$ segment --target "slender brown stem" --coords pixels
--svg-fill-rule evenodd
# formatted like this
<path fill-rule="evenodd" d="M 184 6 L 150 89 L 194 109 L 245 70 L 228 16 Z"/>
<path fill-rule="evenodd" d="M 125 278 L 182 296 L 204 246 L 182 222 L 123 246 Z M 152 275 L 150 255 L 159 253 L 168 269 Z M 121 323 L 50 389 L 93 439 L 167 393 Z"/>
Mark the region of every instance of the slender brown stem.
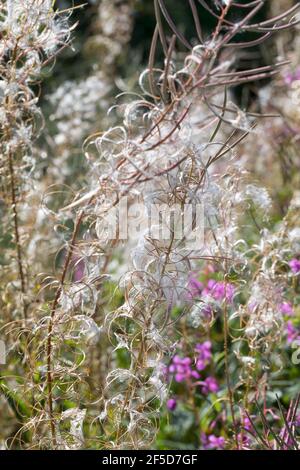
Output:
<path fill-rule="evenodd" d="M 69 245 L 68 250 L 63 269 L 60 281 L 60 285 L 56 291 L 51 310 L 49 323 L 48 327 L 47 346 L 46 345 L 47 353 L 47 383 L 48 399 L 48 403 L 50 422 L 51 433 L 52 439 L 52 444 L 54 448 L 57 446 L 56 432 L 55 427 L 55 423 L 53 411 L 53 385 L 52 362 L 52 343 L 53 329 L 54 319 L 57 308 L 62 291 L 65 280 L 71 260 L 73 255 L 77 237 L 83 217 L 84 217 L 84 211 L 82 210 L 79 214 L 76 223 L 75 223 L 71 241 Z"/>
<path fill-rule="evenodd" d="M 233 393 L 231 388 L 230 379 L 229 365 L 228 344 L 228 319 L 227 304 L 225 299 L 224 316 L 224 346 L 225 368 L 225 372 L 228 395 L 230 407 L 230 411 L 232 419 L 234 431 L 237 450 L 239 450 L 239 444 L 236 419 L 235 420 L 234 406 Z M 225 282 L 225 296 L 226 294 L 226 280 Z"/>
<path fill-rule="evenodd" d="M 27 311 L 26 313 L 27 308 L 24 296 L 25 296 L 26 287 L 25 282 L 25 278 L 23 264 L 22 254 L 19 231 L 18 210 L 16 193 L 15 178 L 13 160 L 12 154 L 9 149 L 8 156 L 8 162 L 10 177 L 10 182 L 12 207 L 13 213 L 14 230 L 15 244 L 16 242 L 17 260 L 20 280 L 21 282 L 21 290 L 23 297 L 22 301 L 23 303 L 23 316 L 26 321 L 27 315 Z"/>

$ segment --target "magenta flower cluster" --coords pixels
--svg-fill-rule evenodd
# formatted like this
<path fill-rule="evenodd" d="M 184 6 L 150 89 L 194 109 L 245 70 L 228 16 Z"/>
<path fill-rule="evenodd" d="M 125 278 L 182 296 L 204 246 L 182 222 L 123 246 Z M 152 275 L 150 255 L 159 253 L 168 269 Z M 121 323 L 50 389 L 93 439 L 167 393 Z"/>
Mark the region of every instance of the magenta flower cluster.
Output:
<path fill-rule="evenodd" d="M 199 379 L 200 377 L 199 373 L 193 369 L 192 365 L 192 361 L 190 357 L 185 357 L 181 358 L 179 355 L 175 355 L 172 360 L 171 364 L 168 368 L 168 372 L 174 375 L 175 381 L 179 383 L 193 379 Z"/>
<path fill-rule="evenodd" d="M 235 288 L 234 288 L 233 284 L 226 282 L 221 282 L 210 279 L 207 284 L 207 287 L 203 290 L 203 294 L 204 296 L 209 295 L 215 300 L 220 302 L 225 301 L 229 303 L 232 303 L 235 292 Z"/>
<path fill-rule="evenodd" d="M 295 317 L 295 312 L 292 303 L 287 301 L 283 301 L 279 306 L 279 311 L 286 317 L 285 328 L 286 335 L 287 339 L 287 343 L 290 344 L 294 342 L 292 341 L 300 341 L 300 332 L 294 325 L 291 319 L 291 317 Z"/>
<path fill-rule="evenodd" d="M 219 388 L 219 386 L 217 380 L 213 377 L 209 376 L 203 381 L 202 386 L 202 393 L 205 394 L 214 393 L 218 392 Z"/>
<path fill-rule="evenodd" d="M 219 450 L 223 449 L 225 444 L 225 440 L 224 437 L 218 437 L 213 434 L 209 435 L 207 435 L 204 433 L 201 434 L 201 439 L 203 447 L 206 450 Z"/>
<path fill-rule="evenodd" d="M 196 356 L 194 361 L 189 357 L 180 357 L 177 353 L 172 359 L 171 363 L 167 368 L 167 373 L 173 375 L 175 382 L 180 383 L 187 382 L 188 385 L 196 386 L 200 386 L 202 394 L 215 393 L 220 389 L 217 380 L 213 377 L 209 376 L 202 380 L 199 372 L 203 371 L 210 363 L 212 359 L 212 354 L 211 349 L 212 345 L 210 341 L 205 341 L 205 342 L 196 344 L 195 351 Z M 170 398 L 167 403 L 168 409 L 172 411 L 176 408 L 176 401 L 174 398 Z"/>
<path fill-rule="evenodd" d="M 232 304 L 235 293 L 235 289 L 234 285 L 228 282 L 218 281 L 213 279 L 209 279 L 206 286 L 201 282 L 194 277 L 192 275 L 189 279 L 189 297 L 192 299 L 196 297 L 205 297 L 210 296 L 215 300 L 219 302 L 225 301 Z"/>
<path fill-rule="evenodd" d="M 204 370 L 206 367 L 210 362 L 212 358 L 212 354 L 211 349 L 212 345 L 210 341 L 206 341 L 202 343 L 197 343 L 195 347 L 195 350 L 198 356 L 197 358 L 196 365 L 197 370 L 200 371 Z"/>
<path fill-rule="evenodd" d="M 295 258 L 293 259 L 289 262 L 289 265 L 291 269 L 294 274 L 300 274 L 300 260 L 299 260 Z"/>

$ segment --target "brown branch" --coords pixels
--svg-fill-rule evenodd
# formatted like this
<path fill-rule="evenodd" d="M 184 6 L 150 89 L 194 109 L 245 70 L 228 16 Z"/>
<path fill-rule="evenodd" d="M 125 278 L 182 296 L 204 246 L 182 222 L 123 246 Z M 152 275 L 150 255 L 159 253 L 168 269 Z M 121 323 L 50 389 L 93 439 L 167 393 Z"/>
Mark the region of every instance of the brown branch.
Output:
<path fill-rule="evenodd" d="M 13 160 L 11 149 L 8 152 L 8 162 L 10 177 L 10 182 L 12 207 L 13 213 L 14 229 L 14 233 L 17 255 L 17 260 L 20 280 L 21 282 L 21 290 L 23 298 L 22 300 L 23 304 L 23 314 L 25 321 L 27 317 L 27 306 L 25 300 L 25 296 L 26 288 L 24 271 L 23 264 L 21 245 L 20 241 L 19 228 L 18 214 L 17 199 L 16 195 L 15 178 Z"/>

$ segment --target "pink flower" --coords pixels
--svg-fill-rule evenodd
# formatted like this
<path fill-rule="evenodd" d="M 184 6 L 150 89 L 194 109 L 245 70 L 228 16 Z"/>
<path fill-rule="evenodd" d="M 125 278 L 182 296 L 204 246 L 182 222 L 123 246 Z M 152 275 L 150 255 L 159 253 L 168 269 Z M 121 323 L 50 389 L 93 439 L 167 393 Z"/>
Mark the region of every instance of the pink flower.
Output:
<path fill-rule="evenodd" d="M 220 301 L 226 300 L 227 302 L 232 303 L 235 292 L 235 289 L 233 284 L 226 282 L 220 282 L 210 279 L 207 284 L 206 288 L 203 292 L 204 295 L 211 295 L 215 300 Z"/>
<path fill-rule="evenodd" d="M 286 324 L 287 341 L 288 343 L 289 344 L 296 340 L 300 339 L 299 331 L 293 325 L 291 320 L 289 320 Z"/>
<path fill-rule="evenodd" d="M 289 263 L 289 265 L 291 269 L 294 274 L 299 274 L 300 272 L 300 262 L 299 260 L 294 258 L 295 259 L 292 259 Z"/>
<path fill-rule="evenodd" d="M 210 341 L 206 341 L 202 344 L 198 343 L 195 348 L 195 349 L 198 354 L 197 362 L 196 363 L 196 367 L 198 371 L 204 370 L 211 360 L 212 356 L 211 349 L 211 343 Z"/>
<path fill-rule="evenodd" d="M 248 416 L 244 416 L 246 417 L 243 417 L 242 423 L 245 430 L 251 431 L 252 429 L 252 425 L 250 419 L 249 420 Z"/>
<path fill-rule="evenodd" d="M 280 312 L 285 315 L 288 315 L 293 316 L 294 314 L 294 312 L 292 304 L 289 302 L 284 302 L 279 305 Z"/>
<path fill-rule="evenodd" d="M 293 424 L 295 424 L 295 426 L 300 427 L 300 414 L 298 414 L 297 416 L 296 414 L 295 420 Z"/>
<path fill-rule="evenodd" d="M 167 407 L 169 411 L 173 411 L 175 410 L 177 406 L 177 402 L 176 399 L 172 398 L 170 398 L 167 402 Z"/>
<path fill-rule="evenodd" d="M 194 277 L 190 275 L 188 283 L 189 294 L 189 298 L 192 299 L 195 297 L 200 297 L 203 289 L 203 284 Z"/>
<path fill-rule="evenodd" d="M 168 368 L 169 373 L 174 374 L 175 381 L 179 383 L 183 382 L 192 378 L 197 379 L 201 378 L 198 372 L 192 369 L 192 362 L 191 358 L 187 357 L 182 358 L 178 355 L 175 355 L 172 360 L 171 364 Z"/>
<path fill-rule="evenodd" d="M 211 392 L 214 393 L 216 393 L 219 389 L 218 383 L 214 377 L 207 377 L 204 381 L 202 385 L 202 392 L 203 394 L 207 394 Z"/>
<path fill-rule="evenodd" d="M 202 305 L 201 311 L 205 319 L 211 319 L 213 314 L 213 310 L 212 306 L 207 303 Z"/>
<path fill-rule="evenodd" d="M 218 437 L 212 434 L 208 436 L 206 434 L 202 433 L 201 435 L 201 439 L 204 449 L 208 450 L 209 449 L 223 449 L 225 444 L 225 440 L 224 437 Z"/>

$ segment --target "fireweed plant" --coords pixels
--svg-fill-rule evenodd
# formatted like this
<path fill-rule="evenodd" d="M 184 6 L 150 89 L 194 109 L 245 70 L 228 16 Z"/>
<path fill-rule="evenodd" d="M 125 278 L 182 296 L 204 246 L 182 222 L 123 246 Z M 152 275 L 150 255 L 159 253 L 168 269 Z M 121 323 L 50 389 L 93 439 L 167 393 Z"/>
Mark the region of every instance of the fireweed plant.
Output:
<path fill-rule="evenodd" d="M 25 408 L 15 403 L 18 422 L 12 425 L 17 432 L 24 422 L 40 412 L 35 400 L 35 389 L 34 366 L 34 361 L 39 359 L 32 351 L 31 337 L 27 334 L 35 329 L 36 321 L 36 294 L 38 286 L 36 279 L 37 273 L 31 267 L 35 266 L 30 249 L 31 224 L 34 217 L 35 182 L 32 176 L 38 157 L 35 146 L 35 141 L 44 125 L 41 111 L 38 104 L 39 84 L 43 71 L 50 67 L 57 54 L 68 45 L 70 34 L 72 28 L 68 23 L 68 11 L 61 15 L 54 11 L 53 2 L 49 0 L 7 1 L 1 2 L 0 13 L 1 30 L 0 37 L 0 48 L 1 60 L 0 64 L 1 112 L 0 128 L 1 150 L 1 243 L 1 322 L 5 330 L 7 350 L 15 352 L 17 360 L 13 368 L 8 373 L 20 395 L 29 400 L 31 407 Z M 1 391 L 8 400 L 13 399 L 14 393 L 3 376 L 1 382 Z M 47 417 L 47 412 L 38 414 L 41 421 Z M 22 393 L 19 389 L 19 385 L 25 386 Z"/>
<path fill-rule="evenodd" d="M 148 67 L 141 73 L 138 91 L 119 94 L 109 114 L 117 124 L 89 136 L 82 146 L 90 169 L 81 192 L 70 189 L 69 201 L 58 210 L 50 209 L 55 193 L 50 187 L 40 201 L 61 241 L 54 272 L 43 274 L 32 268 L 39 265 L 39 252 L 28 250 L 31 238 L 29 196 L 38 187 L 32 175 L 36 157 L 35 136 L 44 129 L 37 92 L 43 68 L 50 66 L 56 54 L 69 43 L 68 12 L 57 13 L 51 1 L 33 0 L 25 2 L 5 2 L 1 14 L 1 185 L 4 220 L 1 236 L 1 288 L 2 332 L 7 348 L 7 364 L 1 377 L 2 405 L 6 410 L 10 430 L 3 438 L 3 448 L 64 449 L 96 448 L 141 449 L 155 445 L 163 448 L 240 449 L 298 449 L 298 388 L 285 392 L 285 383 L 297 376 L 296 367 L 289 378 L 285 369 L 293 351 L 293 364 L 297 364 L 297 343 L 300 333 L 297 309 L 300 271 L 299 196 L 296 192 L 281 220 L 272 224 L 272 200 L 267 190 L 258 184 L 239 157 L 239 149 L 245 151 L 247 139 L 256 139 L 262 121 L 273 119 L 274 109 L 262 114 L 241 109 L 231 96 L 233 87 L 282 75 L 290 63 L 282 58 L 271 65 L 239 70 L 238 58 L 250 48 L 297 27 L 299 5 L 292 6 L 268 20 L 257 22 L 257 14 L 269 2 L 258 0 L 249 2 L 189 0 L 187 4 L 194 22 L 197 41 L 189 42 L 175 23 L 163 0 L 153 1 L 156 24 L 149 55 Z M 58 129 L 55 145 L 62 149 L 77 125 L 79 130 L 71 140 L 83 137 L 96 113 L 91 93 L 102 99 L 107 88 L 98 85 L 104 77 L 99 69 L 86 84 L 92 91 L 82 92 L 83 85 L 58 90 L 51 98 Z M 203 31 L 198 8 L 202 7 L 211 15 L 216 24 L 211 34 Z M 63 121 L 69 117 L 67 108 L 75 110 L 70 115 L 71 130 Z M 75 100 L 86 102 L 86 115 Z"/>
<path fill-rule="evenodd" d="M 90 35 L 82 46 L 82 51 L 93 59 L 92 72 L 78 80 L 73 79 L 65 80 L 51 93 L 47 97 L 51 111 L 49 119 L 54 128 L 49 134 L 47 140 L 53 157 L 49 168 L 48 175 L 57 190 L 59 183 L 66 184 L 72 183 L 72 189 L 74 184 L 74 179 L 80 183 L 78 168 L 76 174 L 72 165 L 68 164 L 76 155 L 81 164 L 79 173 L 84 173 L 83 169 L 84 157 L 82 153 L 82 144 L 87 137 L 98 130 L 98 123 L 100 119 L 103 127 L 111 125 L 111 119 L 107 116 L 110 100 L 109 93 L 112 92 L 117 73 L 117 65 L 131 38 L 133 11 L 131 4 L 114 2 L 104 0 L 97 6 L 94 32 Z"/>

